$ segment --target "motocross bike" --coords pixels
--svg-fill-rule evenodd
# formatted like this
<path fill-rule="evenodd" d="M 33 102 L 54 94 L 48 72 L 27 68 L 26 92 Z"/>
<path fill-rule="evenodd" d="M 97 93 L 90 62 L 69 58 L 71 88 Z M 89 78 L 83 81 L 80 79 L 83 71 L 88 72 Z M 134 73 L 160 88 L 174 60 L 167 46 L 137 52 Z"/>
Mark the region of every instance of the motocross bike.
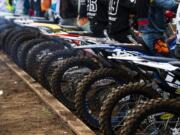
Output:
<path fill-rule="evenodd" d="M 98 128 L 99 126 L 99 115 L 100 109 L 102 105 L 102 101 L 104 100 L 111 89 L 111 88 L 121 84 L 121 85 L 130 81 L 137 81 L 139 77 L 137 75 L 136 79 L 135 77 L 137 73 L 136 70 L 132 65 L 130 69 L 129 68 L 129 63 L 127 63 L 123 61 L 118 61 L 114 59 L 109 59 L 108 56 L 111 56 L 116 55 L 120 56 L 125 52 L 129 53 L 134 56 L 138 55 L 142 56 L 145 55 L 150 56 L 153 54 L 150 54 L 148 50 L 141 44 L 124 44 L 120 43 L 122 44 L 114 44 L 94 45 L 78 46 L 73 48 L 84 49 L 92 49 L 94 52 L 94 57 L 99 60 L 101 64 L 102 62 L 104 68 L 102 68 L 89 74 L 79 81 L 76 92 L 75 97 L 75 104 L 77 111 L 77 112 L 84 121 L 89 125 L 94 128 Z M 171 51 L 173 52 L 175 44 L 173 43 L 174 44 L 170 44 Z"/>
<path fill-rule="evenodd" d="M 132 64 L 133 68 L 137 68 L 138 74 L 141 78 L 139 82 L 134 83 L 130 83 L 126 85 L 122 86 L 120 86 L 112 91 L 108 96 L 103 105 L 101 109 L 100 117 L 101 129 L 104 134 L 118 134 L 117 129 L 118 129 L 123 126 L 123 122 L 129 111 L 136 105 L 143 102 L 148 99 L 161 97 L 166 98 L 175 98 L 179 96 L 178 84 L 179 74 L 179 62 L 177 59 L 173 58 L 160 57 L 146 56 L 132 56 L 122 55 L 120 56 L 113 56 L 110 58 L 114 59 L 123 60 L 127 62 Z"/>

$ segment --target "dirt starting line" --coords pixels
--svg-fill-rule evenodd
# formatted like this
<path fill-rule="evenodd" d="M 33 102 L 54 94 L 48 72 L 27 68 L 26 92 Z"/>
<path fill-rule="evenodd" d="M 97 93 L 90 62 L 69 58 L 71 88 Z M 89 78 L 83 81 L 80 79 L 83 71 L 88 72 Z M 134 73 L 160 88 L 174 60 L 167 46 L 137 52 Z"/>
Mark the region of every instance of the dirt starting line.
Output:
<path fill-rule="evenodd" d="M 36 93 L 45 104 L 49 106 L 56 115 L 58 115 L 61 120 L 77 135 L 95 135 L 95 133 L 88 127 L 77 117 L 66 107 L 55 98 L 45 89 L 37 82 L 25 72 L 21 69 L 6 55 L 2 52 L 0 52 L 0 60 L 4 62 L 13 72 L 17 75 L 30 87 L 32 91 Z"/>

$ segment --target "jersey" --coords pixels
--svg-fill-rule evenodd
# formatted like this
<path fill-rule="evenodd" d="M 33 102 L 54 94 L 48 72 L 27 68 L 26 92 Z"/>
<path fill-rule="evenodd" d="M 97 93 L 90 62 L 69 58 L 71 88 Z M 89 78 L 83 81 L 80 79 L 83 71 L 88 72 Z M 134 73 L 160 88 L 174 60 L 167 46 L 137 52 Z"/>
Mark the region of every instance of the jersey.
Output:
<path fill-rule="evenodd" d="M 139 26 L 143 26 L 149 24 L 148 16 L 150 4 L 153 0 L 136 0 L 137 15 L 138 20 L 138 24 Z"/>
<path fill-rule="evenodd" d="M 78 0 L 61 0 L 60 3 L 60 16 L 65 19 L 76 18 L 78 15 L 78 11 L 77 13 L 78 9 Z"/>
<path fill-rule="evenodd" d="M 87 1 L 85 0 L 79 0 L 78 6 L 78 10 L 79 18 L 82 18 L 87 17 Z"/>
<path fill-rule="evenodd" d="M 41 0 L 41 10 L 42 12 L 46 12 L 51 6 L 51 0 Z"/>
<path fill-rule="evenodd" d="M 12 1 L 13 0 L 0 0 L 0 11 L 7 12 L 12 11 L 13 10 Z"/>
<path fill-rule="evenodd" d="M 14 2 L 15 8 L 15 14 L 19 15 L 24 14 L 24 0 L 14 0 L 15 4 Z"/>
<path fill-rule="evenodd" d="M 108 21 L 108 6 L 109 0 L 87 0 L 87 15 L 89 19 L 92 19 L 98 22 L 107 23 Z"/>
<path fill-rule="evenodd" d="M 103 36 L 103 32 L 105 28 L 106 30 L 108 23 L 108 6 L 109 0 L 81 0 L 80 7 L 80 17 L 85 17 L 87 16 L 90 22 L 90 28 L 92 32 L 96 36 Z"/>
<path fill-rule="evenodd" d="M 135 9 L 136 5 L 135 0 L 110 0 L 109 9 L 109 13 L 108 11 L 109 19 L 108 17 L 109 23 L 109 34 L 111 35 L 115 35 L 123 33 L 126 31 L 128 31 L 130 29 L 129 22 L 129 16 L 131 12 L 135 12 L 137 10 Z"/>

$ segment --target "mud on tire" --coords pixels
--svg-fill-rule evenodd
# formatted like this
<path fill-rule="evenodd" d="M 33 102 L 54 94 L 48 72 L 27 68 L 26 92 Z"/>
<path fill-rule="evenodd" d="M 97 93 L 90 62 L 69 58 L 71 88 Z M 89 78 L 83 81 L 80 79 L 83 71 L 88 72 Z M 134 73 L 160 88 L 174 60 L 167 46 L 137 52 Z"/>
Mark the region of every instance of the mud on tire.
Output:
<path fill-rule="evenodd" d="M 42 43 L 50 40 L 47 38 L 48 39 L 44 38 L 35 38 L 37 39 L 33 39 L 28 41 L 24 43 L 23 44 L 18 50 L 17 54 L 18 64 L 22 69 L 26 69 L 26 61 L 27 55 L 29 51 L 30 50 L 32 50 L 30 49 L 40 43 Z"/>
<path fill-rule="evenodd" d="M 112 87 L 116 87 L 120 84 L 128 83 L 127 82 L 132 80 L 131 76 L 129 76 L 127 75 L 128 71 L 126 72 L 125 70 L 119 69 L 104 68 L 95 71 L 86 76 L 85 78 L 78 83 L 78 85 L 75 97 L 75 104 L 77 111 L 78 115 L 89 125 L 94 128 L 99 128 L 99 119 L 98 114 L 100 110 L 101 102 L 101 98 L 105 99 L 107 94 L 109 93 Z M 91 99 L 98 100 L 98 103 L 95 103 L 88 100 L 93 100 Z M 98 85 L 93 88 L 92 88 L 97 82 L 100 83 L 98 87 Z M 103 85 L 103 80 L 106 81 Z M 90 95 L 90 97 L 87 96 Z M 98 94 L 99 92 L 99 96 Z M 99 107 L 99 111 L 98 109 Z"/>
<path fill-rule="evenodd" d="M 54 63 L 58 61 L 62 61 L 63 59 L 71 57 L 76 55 L 76 53 L 74 51 L 67 49 L 63 50 L 60 50 L 47 55 L 42 61 L 39 66 L 38 73 L 37 71 L 38 80 L 42 85 L 43 86 L 47 89 L 50 90 L 50 85 L 48 79 L 52 74 L 53 70 L 55 69 L 54 64 Z"/>
<path fill-rule="evenodd" d="M 38 65 L 37 56 L 40 55 L 39 58 L 40 56 L 40 60 L 38 57 L 39 62 L 49 53 L 53 51 L 59 50 L 63 50 L 64 48 L 64 46 L 63 45 L 59 45 L 56 43 L 52 41 L 48 41 L 46 42 L 45 42 L 38 44 L 35 46 L 28 52 L 26 61 L 26 65 L 27 71 L 33 78 L 37 80 L 37 72 L 35 71 L 38 71 Z M 42 53 L 42 54 L 39 53 L 43 52 Z"/>
<path fill-rule="evenodd" d="M 28 27 L 29 28 L 23 27 L 17 27 L 9 34 L 8 35 L 5 41 L 6 46 L 5 47 L 5 51 L 10 54 L 10 50 L 11 46 L 16 39 L 24 35 L 25 34 L 30 33 L 34 33 L 32 34 L 36 35 L 40 34 L 38 30 L 36 30 L 32 29 L 32 30 Z"/>
<path fill-rule="evenodd" d="M 67 94 L 72 94 L 73 98 L 72 96 L 71 102 L 63 92 L 62 87 L 62 83 L 64 82 L 63 78 L 66 72 L 67 71 L 72 68 L 75 67 L 83 67 L 87 68 L 92 71 L 99 68 L 99 64 L 92 59 L 93 58 L 85 57 L 78 57 L 80 56 L 71 58 L 65 60 L 61 63 L 60 64 L 57 69 L 55 69 L 54 73 L 53 73 L 51 81 L 51 90 L 54 96 L 67 106 L 69 108 L 73 110 L 75 110 L 74 98 L 74 94 L 75 94 L 76 89 L 73 85 L 71 92 L 73 93 L 69 93 Z M 76 85 L 76 82 L 84 76 L 85 75 L 83 73 L 81 77 L 77 76 L 72 76 L 72 75 L 70 76 L 75 78 L 71 81 Z M 87 74 L 90 72 L 88 70 L 88 73 L 84 73 Z M 69 82 L 67 87 L 69 87 Z"/>
<path fill-rule="evenodd" d="M 17 55 L 19 46 L 20 48 L 22 44 L 23 46 L 24 44 L 22 43 L 29 41 L 27 40 L 35 39 L 35 38 L 40 36 L 38 35 L 37 35 L 30 33 L 26 33 L 28 34 L 23 34 L 25 35 L 21 36 L 15 40 L 12 44 L 12 46 L 10 50 L 10 54 L 14 61 L 18 64 Z"/>
<path fill-rule="evenodd" d="M 158 114 L 163 112 L 170 113 L 176 116 L 180 117 L 180 98 L 177 98 L 173 99 L 153 99 L 149 101 L 147 101 L 142 104 L 141 104 L 134 108 L 125 120 L 124 124 L 122 129 L 121 129 L 119 134 L 126 135 L 135 135 L 137 132 L 140 126 L 141 122 L 147 118 L 149 116 L 154 114 Z"/>
<path fill-rule="evenodd" d="M 103 102 L 103 106 L 101 107 L 100 116 L 100 128 L 103 134 L 106 135 L 115 135 L 115 133 L 113 129 L 111 121 L 112 119 L 113 110 L 116 106 L 118 104 L 124 99 L 128 96 L 135 95 L 140 95 L 149 99 L 156 98 L 160 97 L 159 93 L 152 88 L 152 84 L 147 84 L 143 82 L 135 82 L 137 83 L 132 83 L 126 84 L 117 88 L 117 89 L 112 90 L 112 92 L 108 95 L 106 100 Z M 131 109 L 130 107 L 129 109 Z"/>

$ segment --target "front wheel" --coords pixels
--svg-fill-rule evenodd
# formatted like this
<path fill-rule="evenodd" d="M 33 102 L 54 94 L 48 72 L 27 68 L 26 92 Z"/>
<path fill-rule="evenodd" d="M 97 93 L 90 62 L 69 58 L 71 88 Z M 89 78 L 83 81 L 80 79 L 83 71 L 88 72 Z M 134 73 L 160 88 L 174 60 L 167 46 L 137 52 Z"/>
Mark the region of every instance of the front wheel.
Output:
<path fill-rule="evenodd" d="M 50 85 L 49 81 L 50 79 L 48 78 L 51 78 L 52 74 L 57 67 L 57 66 L 59 62 L 76 55 L 77 54 L 73 51 L 69 49 L 64 49 L 66 50 L 61 50 L 51 53 L 48 55 L 43 59 L 42 60 L 39 66 L 38 73 L 37 71 L 38 80 L 42 85 L 43 86 L 47 89 L 50 90 Z"/>
<path fill-rule="evenodd" d="M 123 124 L 124 119 L 128 114 L 133 107 L 138 104 L 145 101 L 146 100 L 159 97 L 159 93 L 152 88 L 152 84 L 147 84 L 143 82 L 139 82 L 133 83 L 131 81 L 131 83 L 121 86 L 111 92 L 103 103 L 103 105 L 100 112 L 100 128 L 104 135 L 117 135 L 117 128 L 122 126 Z"/>
<path fill-rule="evenodd" d="M 92 71 L 99 68 L 99 64 L 91 58 L 87 57 L 86 57 L 76 56 L 78 57 L 73 57 L 65 60 L 61 62 L 57 69 L 54 72 L 52 76 L 51 85 L 51 90 L 54 95 L 69 108 L 73 110 L 75 109 L 74 101 L 76 90 L 77 84 L 84 76 L 88 74 Z"/>
<path fill-rule="evenodd" d="M 180 133 L 180 102 L 180 98 L 175 98 L 177 99 L 156 99 L 145 102 L 145 103 L 138 106 L 134 109 L 133 110 L 129 116 L 125 119 L 124 125 L 120 132 L 118 133 L 121 135 L 147 135 L 179 135 Z"/>
<path fill-rule="evenodd" d="M 77 91 L 75 97 L 75 103 L 77 111 L 77 112 L 84 121 L 89 125 L 94 128 L 99 128 L 99 115 L 100 109 L 104 100 L 105 100 L 107 95 L 111 92 L 111 88 L 121 85 L 128 82 L 128 80 L 133 80 L 128 76 L 127 78 L 127 72 L 123 71 L 125 70 L 119 69 L 104 68 L 95 71 L 91 73 L 83 79 L 78 83 Z"/>

